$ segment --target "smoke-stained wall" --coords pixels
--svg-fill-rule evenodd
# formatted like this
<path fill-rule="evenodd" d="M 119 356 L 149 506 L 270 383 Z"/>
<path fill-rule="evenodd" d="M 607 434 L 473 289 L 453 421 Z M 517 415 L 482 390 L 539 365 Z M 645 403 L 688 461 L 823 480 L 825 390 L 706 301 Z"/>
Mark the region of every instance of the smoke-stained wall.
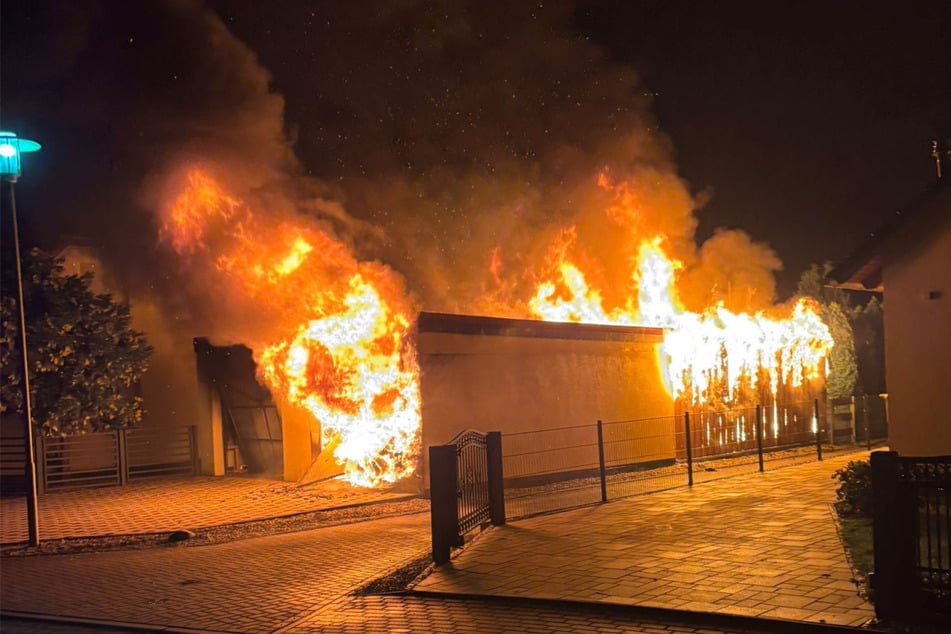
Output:
<path fill-rule="evenodd" d="M 661 329 L 571 324 L 422 313 L 418 325 L 418 350 L 421 375 L 422 447 L 448 443 L 459 433 L 468 429 L 503 432 L 503 453 L 507 453 L 505 435 L 586 425 L 590 436 L 598 418 L 605 421 L 647 419 L 640 427 L 644 440 L 639 461 L 654 462 L 675 458 L 673 402 L 658 365 L 658 352 L 664 337 Z M 538 457 L 532 465 L 533 471 L 567 471 L 584 460 L 585 447 L 577 449 L 578 456 L 561 453 Z M 577 430 L 563 430 L 545 436 L 554 445 L 578 445 Z M 507 479 L 526 475 L 509 466 L 504 475 Z M 428 464 L 423 464 L 423 486 L 428 488 Z M 586 444 L 594 443 L 594 437 L 585 439 Z M 424 463 L 429 459 L 424 449 Z"/>

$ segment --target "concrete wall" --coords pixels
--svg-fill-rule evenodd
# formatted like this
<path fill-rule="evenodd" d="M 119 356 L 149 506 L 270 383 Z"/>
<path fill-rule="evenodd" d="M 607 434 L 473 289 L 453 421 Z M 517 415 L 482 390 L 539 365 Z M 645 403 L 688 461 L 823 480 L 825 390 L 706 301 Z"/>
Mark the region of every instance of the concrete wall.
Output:
<path fill-rule="evenodd" d="M 654 419 L 639 425 L 644 462 L 675 458 L 672 397 L 665 387 L 657 357 L 663 335 L 661 330 L 501 319 L 422 313 L 418 329 L 418 349 L 421 374 L 423 481 L 428 489 L 428 446 L 444 444 L 466 429 L 503 432 L 503 454 L 521 450 L 520 444 L 539 449 L 586 443 L 590 446 L 539 455 L 530 462 L 507 462 L 505 478 L 516 477 L 527 471 L 563 471 L 598 466 L 594 426 L 597 420 Z M 517 434 L 555 429 L 543 434 Z"/>
<path fill-rule="evenodd" d="M 884 269 L 884 301 L 886 376 L 888 388 L 889 442 L 892 449 L 910 456 L 951 455 L 951 417 L 949 403 L 951 392 L 951 229 L 947 225 L 925 248 L 886 265 Z"/>

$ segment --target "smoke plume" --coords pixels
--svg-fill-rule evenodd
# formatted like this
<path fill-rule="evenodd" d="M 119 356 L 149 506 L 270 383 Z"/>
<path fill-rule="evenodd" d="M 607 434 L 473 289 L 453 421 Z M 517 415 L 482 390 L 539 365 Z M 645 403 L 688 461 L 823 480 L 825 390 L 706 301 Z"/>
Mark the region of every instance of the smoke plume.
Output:
<path fill-rule="evenodd" d="M 261 57 L 240 39 L 255 32 L 248 6 L 224 2 L 207 6 L 197 0 L 132 2 L 38 3 L 33 16 L 44 34 L 35 47 L 55 42 L 60 53 L 39 77 L 23 79 L 41 113 L 50 97 L 76 105 L 64 121 L 97 152 L 74 178 L 96 179 L 100 186 L 53 220 L 70 232 L 98 235 L 111 268 L 126 276 L 125 285 L 161 296 L 171 313 L 197 333 L 242 329 L 226 325 L 230 311 L 215 297 L 215 277 L 184 262 L 157 238 L 162 215 L 191 167 L 204 167 L 245 204 L 279 222 L 295 217 L 322 230 L 364 261 L 377 261 L 403 275 L 419 309 L 521 316 L 552 244 L 572 232 L 564 247 L 605 294 L 605 303 L 622 303 L 630 286 L 630 264 L 640 238 L 663 233 L 667 252 L 684 262 L 683 299 L 697 305 L 723 299 L 733 308 L 760 309 L 774 300 L 773 273 L 780 265 L 773 251 L 738 231 L 720 232 L 699 249 L 694 241 L 698 203 L 676 172 L 673 149 L 651 113 L 652 94 L 632 68 L 618 64 L 572 29 L 573 9 L 570 3 L 398 2 L 321 3 L 286 18 L 301 31 L 260 37 Z"/>

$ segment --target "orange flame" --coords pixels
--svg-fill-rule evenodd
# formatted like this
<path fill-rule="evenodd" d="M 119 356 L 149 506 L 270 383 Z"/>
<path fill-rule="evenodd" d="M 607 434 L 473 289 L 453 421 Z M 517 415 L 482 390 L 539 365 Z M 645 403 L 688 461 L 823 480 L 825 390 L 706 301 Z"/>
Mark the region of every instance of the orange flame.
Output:
<path fill-rule="evenodd" d="M 204 171 L 190 171 L 187 185 L 168 208 L 160 235 L 198 271 L 210 271 L 215 277 L 204 290 L 230 311 L 252 319 L 236 335 L 255 350 L 262 378 L 276 395 L 313 413 L 326 444 L 335 438 L 335 456 L 344 463 L 349 481 L 371 487 L 412 475 L 420 452 L 419 370 L 408 337 L 415 310 L 397 273 L 379 263 L 358 261 L 349 247 L 324 227 L 295 214 L 256 209 L 229 193 Z M 573 226 L 559 232 L 550 247 L 543 275 L 524 308 L 545 320 L 663 327 L 667 331 L 661 359 L 672 394 L 690 404 L 717 401 L 725 405 L 738 404 L 751 389 L 776 397 L 781 388 L 821 378 L 833 339 L 810 302 L 803 300 L 778 317 L 779 309 L 752 314 L 730 311 L 721 303 L 691 313 L 679 299 L 677 281 L 685 266 L 668 254 L 671 248 L 662 228 L 647 229 L 650 208 L 627 183 L 612 185 L 603 173 L 598 185 L 615 196 L 604 216 L 624 229 L 630 241 L 622 247 L 631 269 L 610 277 L 626 288 L 596 287 L 589 280 L 604 277 L 604 265 L 590 278 L 590 261 L 571 256 L 579 236 Z M 490 254 L 489 274 L 497 287 L 513 293 L 519 283 L 505 279 L 501 246 Z"/>
<path fill-rule="evenodd" d="M 188 186 L 173 200 L 160 234 L 180 254 L 215 274 L 208 288 L 229 311 L 253 313 L 253 325 L 240 333 L 242 340 L 254 348 L 261 375 L 274 394 L 309 411 L 319 423 L 325 445 L 339 435 L 333 454 L 344 465 L 349 482 L 370 487 L 393 482 L 413 474 L 419 450 L 419 389 L 416 359 L 406 340 L 414 310 L 396 273 L 378 263 L 358 262 L 348 247 L 325 230 L 296 216 L 282 221 L 266 211 L 254 211 L 241 200 L 226 193 L 207 173 L 195 169 L 188 174 Z"/>
<path fill-rule="evenodd" d="M 753 314 L 731 312 L 719 303 L 698 313 L 687 311 L 679 299 L 676 282 L 683 264 L 665 254 L 663 235 L 640 240 L 632 274 L 633 292 L 623 305 L 606 310 L 600 291 L 590 287 L 582 270 L 567 258 L 564 238 L 555 239 L 548 254 L 555 262 L 551 279 L 542 279 L 528 304 L 531 311 L 543 320 L 663 327 L 666 331 L 662 355 L 668 385 L 676 398 L 690 404 L 706 403 L 716 398 L 726 406 L 738 405 L 744 390 L 762 391 L 775 399 L 781 386 L 800 387 L 805 381 L 821 379 L 833 343 L 830 332 L 818 315 L 817 308 L 810 300 L 802 299 L 784 316 L 776 317 L 760 312 Z M 637 215 L 621 213 L 616 205 L 606 211 L 615 219 Z M 603 173 L 599 178 L 600 187 L 609 185 Z M 620 190 L 629 203 L 630 193 L 623 186 Z"/>

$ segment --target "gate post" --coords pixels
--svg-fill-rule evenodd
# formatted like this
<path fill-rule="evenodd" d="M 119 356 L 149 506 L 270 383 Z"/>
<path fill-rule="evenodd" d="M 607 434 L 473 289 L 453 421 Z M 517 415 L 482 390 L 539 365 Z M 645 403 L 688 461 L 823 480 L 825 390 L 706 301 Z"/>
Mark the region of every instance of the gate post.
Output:
<path fill-rule="evenodd" d="M 818 399 L 815 399 L 813 411 L 816 429 L 816 440 L 817 460 L 822 462 L 822 449 L 821 428 L 819 416 L 819 404 Z"/>
<path fill-rule="evenodd" d="M 449 562 L 451 548 L 459 543 L 458 526 L 457 457 L 455 444 L 429 447 L 432 549 L 432 559 L 437 566 Z"/>
<path fill-rule="evenodd" d="M 119 478 L 119 485 L 123 486 L 128 484 L 129 478 L 128 452 L 127 445 L 127 430 L 124 428 L 116 430 L 117 469 Z"/>
<path fill-rule="evenodd" d="M 42 495 L 46 493 L 47 486 L 46 477 L 47 455 L 46 440 L 43 432 L 36 432 L 34 435 L 34 459 L 36 470 L 37 493 Z M 30 467 L 26 465 L 27 470 Z"/>
<path fill-rule="evenodd" d="M 504 482 L 503 478 L 502 457 L 501 432 L 487 432 L 486 443 L 486 452 L 489 498 L 491 525 L 500 526 L 505 524 Z"/>
<path fill-rule="evenodd" d="M 200 475 L 201 469 L 200 455 L 198 449 L 198 444 L 197 425 L 191 425 L 187 427 L 188 442 L 189 442 L 190 459 L 192 466 L 192 475 L 195 476 Z"/>
<path fill-rule="evenodd" d="M 901 520 L 895 516 L 898 473 L 898 453 L 893 451 L 877 451 L 870 455 L 872 483 L 873 540 L 874 562 L 873 585 L 875 610 L 878 617 L 882 620 L 889 620 L 898 613 L 898 567 L 896 541 L 899 537 L 896 522 Z"/>

